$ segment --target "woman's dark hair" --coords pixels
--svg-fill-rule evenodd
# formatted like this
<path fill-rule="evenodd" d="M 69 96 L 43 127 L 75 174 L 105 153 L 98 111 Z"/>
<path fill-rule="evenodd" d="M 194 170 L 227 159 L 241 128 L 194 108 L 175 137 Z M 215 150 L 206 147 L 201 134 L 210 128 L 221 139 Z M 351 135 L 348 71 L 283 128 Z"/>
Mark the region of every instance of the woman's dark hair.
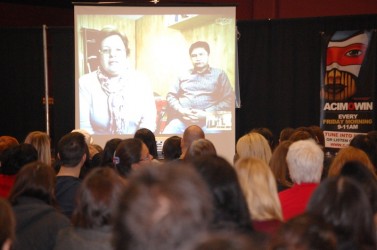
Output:
<path fill-rule="evenodd" d="M 214 207 L 214 220 L 212 224 L 213 229 L 218 230 L 231 230 L 244 233 L 249 233 L 253 230 L 249 210 L 237 177 L 235 170 L 227 160 L 219 156 L 211 155 L 207 155 L 199 157 L 192 161 L 195 168 L 201 175 L 209 187 L 213 195 Z"/>
<path fill-rule="evenodd" d="M 109 225 L 112 221 L 113 214 L 113 210 L 117 203 L 120 195 L 125 185 L 125 180 L 117 174 L 115 170 L 111 168 L 96 168 L 89 172 L 83 181 L 78 192 L 76 208 L 73 213 L 72 220 L 74 226 L 84 228 L 98 228 Z"/>
<path fill-rule="evenodd" d="M 55 190 L 56 176 L 54 169 L 46 164 L 39 161 L 35 161 L 24 166 L 19 172 L 16 177 L 15 182 L 10 192 L 9 199 L 12 205 L 17 204 L 17 199 L 22 196 L 31 197 L 39 199 L 50 205 L 56 206 L 55 194 Z"/>
<path fill-rule="evenodd" d="M 158 157 L 157 149 L 157 145 L 154 133 L 150 130 L 146 128 L 142 128 L 138 130 L 137 130 L 134 135 L 134 138 L 137 138 L 143 141 L 149 150 L 149 152 L 153 157 L 155 159 L 159 158 Z"/>
<path fill-rule="evenodd" d="M 282 225 L 274 236 L 270 242 L 268 249 L 273 250 L 299 249 L 312 250 L 337 250 L 337 243 L 336 236 L 331 226 L 325 222 L 321 216 L 316 215 L 309 213 L 304 213 L 289 220 Z"/>
<path fill-rule="evenodd" d="M 4 244 L 7 240 L 11 240 L 13 242 L 15 238 L 15 229 L 16 225 L 15 216 L 13 212 L 12 208 L 9 203 L 6 199 L 0 198 L 0 224 L 1 222 L 0 231 L 0 247 L 4 245 Z"/>
<path fill-rule="evenodd" d="M 126 139 L 124 140 L 118 145 L 114 155 L 116 164 L 115 165 L 117 170 L 119 174 L 123 176 L 127 176 L 130 173 L 132 164 L 137 163 L 140 161 L 143 142 L 139 139 L 135 138 L 129 138 L 131 139 Z"/>
<path fill-rule="evenodd" d="M 7 149 L 3 152 L 0 170 L 2 174 L 7 175 L 13 175 L 17 174 L 24 165 L 31 162 L 38 160 L 38 153 L 34 146 L 30 144 L 25 143 L 21 143 L 21 144 L 11 147 Z"/>
<path fill-rule="evenodd" d="M 372 249 L 376 249 L 377 245 L 372 209 L 367 196 L 361 186 L 355 181 L 347 177 L 340 176 L 333 178 L 330 177 L 323 181 L 313 194 L 307 206 L 307 211 L 316 215 L 320 216 L 329 224 L 333 227 L 337 237 L 339 249 L 350 249 L 350 246 L 355 247 L 351 249 L 364 249 L 363 247 L 368 247 Z"/>
<path fill-rule="evenodd" d="M 101 154 L 101 159 L 100 166 L 107 166 L 114 167 L 113 159 L 114 155 L 114 153 L 117 147 L 122 141 L 122 139 L 118 138 L 114 138 L 107 141 Z"/>
<path fill-rule="evenodd" d="M 170 160 L 177 159 L 181 156 L 182 152 L 181 147 L 181 142 L 182 138 L 178 136 L 172 136 L 167 139 L 164 142 L 162 150 L 163 154 L 165 160 Z"/>
<path fill-rule="evenodd" d="M 369 200 L 374 214 L 377 214 L 377 180 L 374 174 L 362 163 L 358 161 L 350 161 L 346 162 L 340 171 L 340 176 L 348 177 L 358 182 L 364 190 Z"/>
<path fill-rule="evenodd" d="M 362 150 L 367 154 L 374 166 L 375 170 L 377 169 L 377 146 L 376 142 L 371 136 L 363 134 L 357 134 L 350 142 L 350 146 L 352 146 L 354 147 Z"/>

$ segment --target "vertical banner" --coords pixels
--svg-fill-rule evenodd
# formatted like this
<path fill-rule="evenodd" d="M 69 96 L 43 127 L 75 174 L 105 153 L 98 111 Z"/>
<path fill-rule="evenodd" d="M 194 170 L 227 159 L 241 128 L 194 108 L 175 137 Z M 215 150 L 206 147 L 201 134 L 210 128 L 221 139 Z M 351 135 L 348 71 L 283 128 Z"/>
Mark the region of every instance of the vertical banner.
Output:
<path fill-rule="evenodd" d="M 356 134 L 365 133 L 375 129 L 375 97 L 376 75 L 376 45 L 375 30 L 350 30 L 348 31 L 338 31 L 322 35 L 321 79 L 321 88 L 320 92 L 321 104 L 321 118 L 320 116 L 321 127 L 324 131 L 325 139 L 325 145 L 327 152 L 335 152 L 340 148 L 346 147 Z"/>

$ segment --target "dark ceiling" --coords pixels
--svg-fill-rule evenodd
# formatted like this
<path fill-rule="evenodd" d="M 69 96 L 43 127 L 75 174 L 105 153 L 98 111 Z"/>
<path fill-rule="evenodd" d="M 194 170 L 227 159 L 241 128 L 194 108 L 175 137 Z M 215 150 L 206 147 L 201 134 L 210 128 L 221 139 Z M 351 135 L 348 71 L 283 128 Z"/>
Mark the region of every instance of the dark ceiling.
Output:
<path fill-rule="evenodd" d="M 147 6 L 158 4 L 159 5 L 180 5 L 178 6 L 187 5 L 207 5 L 207 6 L 212 4 L 210 0 L 205 1 L 201 0 L 201 2 L 182 0 L 122 0 L 124 1 L 116 0 L 112 0 L 114 1 L 108 0 L 97 1 L 89 0 L 31 0 L 0 0 L 0 2 L 6 3 L 19 4 L 23 4 L 37 6 L 59 7 L 62 8 L 73 8 L 74 4 L 89 4 L 96 5 L 100 4 L 109 5 L 129 5 L 136 6 L 140 5 Z"/>

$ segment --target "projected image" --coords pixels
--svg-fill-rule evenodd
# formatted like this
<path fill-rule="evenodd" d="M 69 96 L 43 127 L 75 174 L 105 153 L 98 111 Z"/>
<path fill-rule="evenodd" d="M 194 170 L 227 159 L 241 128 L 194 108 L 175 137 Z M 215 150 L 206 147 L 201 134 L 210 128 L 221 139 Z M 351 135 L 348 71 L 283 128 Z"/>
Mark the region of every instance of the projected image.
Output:
<path fill-rule="evenodd" d="M 191 14 L 142 14 L 120 14 L 119 7 L 114 15 L 108 13 L 115 9 L 109 8 L 106 13 L 89 13 L 85 9 L 80 12 L 75 9 L 76 43 L 76 56 L 77 60 L 76 75 L 78 87 L 77 127 L 87 130 L 92 135 L 132 135 L 138 128 L 148 128 L 157 135 L 181 134 L 187 126 L 195 124 L 203 128 L 206 133 L 227 133 L 234 130 L 234 119 L 235 53 L 235 19 L 232 15 L 199 13 Z"/>
<path fill-rule="evenodd" d="M 95 54 L 91 56 L 97 60 L 95 67 L 88 65 L 95 70 L 80 77 L 79 82 L 80 118 L 80 128 L 85 130 L 92 134 L 133 134 L 138 128 L 147 128 L 154 132 L 156 128 L 156 107 L 152 88 L 148 79 L 128 66 L 128 59 L 130 51 L 128 39 L 126 35 L 122 35 L 115 27 L 108 26 L 95 33 Z"/>

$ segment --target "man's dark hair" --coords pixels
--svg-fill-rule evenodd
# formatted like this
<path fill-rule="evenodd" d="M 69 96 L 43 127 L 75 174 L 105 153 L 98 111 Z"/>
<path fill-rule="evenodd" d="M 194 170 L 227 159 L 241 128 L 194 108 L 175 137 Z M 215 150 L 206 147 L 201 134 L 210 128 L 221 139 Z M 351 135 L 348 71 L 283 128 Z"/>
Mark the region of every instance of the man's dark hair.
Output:
<path fill-rule="evenodd" d="M 190 46 L 189 51 L 190 56 L 192 52 L 192 51 L 197 48 L 202 48 L 206 50 L 209 55 L 210 53 L 210 48 L 208 43 L 204 41 L 198 41 L 194 43 Z"/>
<path fill-rule="evenodd" d="M 81 133 L 77 132 L 72 132 L 65 135 L 59 140 L 57 150 L 59 156 L 60 164 L 69 167 L 73 167 L 77 165 L 81 160 L 84 154 L 88 155 L 89 152 L 88 147 L 85 140 L 85 136 Z"/>

